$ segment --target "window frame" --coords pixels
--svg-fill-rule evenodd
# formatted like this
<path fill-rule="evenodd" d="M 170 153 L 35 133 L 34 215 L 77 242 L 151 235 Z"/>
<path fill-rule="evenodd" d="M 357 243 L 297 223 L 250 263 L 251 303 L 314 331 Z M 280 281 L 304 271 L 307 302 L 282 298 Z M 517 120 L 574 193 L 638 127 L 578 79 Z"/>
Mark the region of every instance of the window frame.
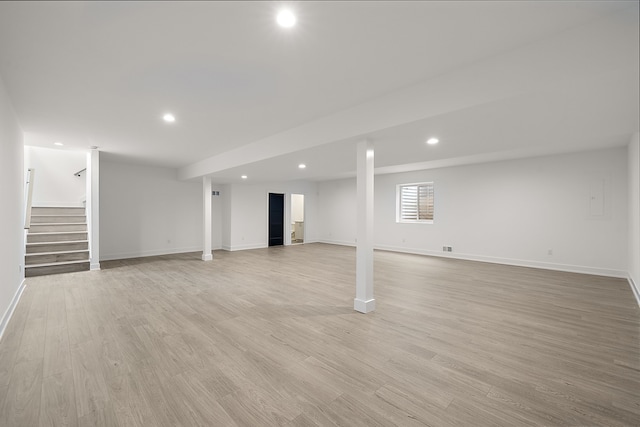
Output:
<path fill-rule="evenodd" d="M 396 185 L 396 223 L 426 224 L 433 224 L 435 217 L 435 186 L 433 181 L 427 181 L 429 182 L 405 183 Z M 419 186 L 430 186 L 432 195 L 431 200 L 431 206 L 433 211 L 433 215 L 432 219 L 402 219 L 402 188 L 407 187 L 416 187 L 417 194 L 419 194 Z M 419 218 L 419 203 L 417 202 L 417 214 Z"/>

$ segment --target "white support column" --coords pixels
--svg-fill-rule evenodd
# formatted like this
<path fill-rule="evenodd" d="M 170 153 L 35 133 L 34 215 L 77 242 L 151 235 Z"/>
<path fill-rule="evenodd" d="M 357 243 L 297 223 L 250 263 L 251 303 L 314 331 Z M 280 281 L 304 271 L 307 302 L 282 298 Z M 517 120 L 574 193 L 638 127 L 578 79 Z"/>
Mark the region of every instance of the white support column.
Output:
<path fill-rule="evenodd" d="M 374 198 L 374 155 L 373 142 L 366 140 L 357 143 L 357 234 L 356 275 L 356 297 L 354 301 L 354 310 L 364 313 L 372 312 L 375 308 L 375 300 L 373 294 L 373 244 L 374 228 L 373 224 Z"/>
<path fill-rule="evenodd" d="M 212 186 L 210 177 L 204 176 L 203 179 L 203 248 L 202 261 L 210 261 L 213 259 L 212 252 Z"/>
<path fill-rule="evenodd" d="M 97 148 L 92 148 L 87 155 L 86 186 L 86 194 L 85 211 L 87 218 L 89 237 L 90 259 L 90 270 L 100 270 L 99 237 L 99 176 L 99 152 Z"/>

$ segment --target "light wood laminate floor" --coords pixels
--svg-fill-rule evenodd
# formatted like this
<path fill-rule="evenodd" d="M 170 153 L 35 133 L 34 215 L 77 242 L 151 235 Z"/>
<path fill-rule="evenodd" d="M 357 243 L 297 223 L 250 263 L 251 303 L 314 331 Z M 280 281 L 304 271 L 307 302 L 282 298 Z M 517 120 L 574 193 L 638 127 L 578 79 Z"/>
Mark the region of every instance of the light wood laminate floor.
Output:
<path fill-rule="evenodd" d="M 376 311 L 366 315 L 353 312 L 355 249 L 346 247 L 314 244 L 237 252 L 216 252 L 214 262 L 201 262 L 197 253 L 101 263 L 104 270 L 31 278 L 0 345 L 0 426 L 8 426 L 363 426 L 519 426 L 524 425 L 625 426 L 640 425 L 640 313 L 626 280 L 385 252 L 375 252 Z"/>

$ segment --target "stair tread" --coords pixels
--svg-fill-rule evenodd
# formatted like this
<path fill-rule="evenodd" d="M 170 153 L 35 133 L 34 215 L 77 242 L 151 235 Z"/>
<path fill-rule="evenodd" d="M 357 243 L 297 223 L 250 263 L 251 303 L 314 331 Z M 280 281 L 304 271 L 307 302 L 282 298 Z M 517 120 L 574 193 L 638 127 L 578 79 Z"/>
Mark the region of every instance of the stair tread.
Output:
<path fill-rule="evenodd" d="M 28 233 L 28 235 L 35 235 L 54 234 L 71 234 L 86 233 L 89 231 L 60 231 L 54 232 L 48 231 L 46 232 L 37 232 L 31 233 L 33 232 Z"/>
<path fill-rule="evenodd" d="M 37 264 L 25 265 L 25 269 L 28 268 L 46 267 L 53 266 L 67 265 L 84 263 L 88 263 L 91 261 L 89 260 L 75 260 L 71 261 L 62 261 L 50 263 Z"/>
<path fill-rule="evenodd" d="M 85 216 L 85 214 L 63 214 L 59 213 L 61 214 L 32 214 L 31 217 L 70 217 Z"/>
<path fill-rule="evenodd" d="M 41 245 L 64 244 L 84 243 L 88 243 L 88 240 L 72 240 L 74 241 L 69 241 L 49 242 L 29 242 L 28 241 L 27 246 L 34 245 L 32 246 Z"/>
<path fill-rule="evenodd" d="M 87 253 L 89 252 L 88 248 L 83 250 L 59 251 L 51 252 L 42 252 L 28 253 L 24 255 L 26 256 L 32 256 L 53 255 L 60 255 L 76 253 Z"/>
<path fill-rule="evenodd" d="M 85 225 L 88 223 L 84 222 L 32 222 L 31 224 L 32 228 L 35 225 Z"/>

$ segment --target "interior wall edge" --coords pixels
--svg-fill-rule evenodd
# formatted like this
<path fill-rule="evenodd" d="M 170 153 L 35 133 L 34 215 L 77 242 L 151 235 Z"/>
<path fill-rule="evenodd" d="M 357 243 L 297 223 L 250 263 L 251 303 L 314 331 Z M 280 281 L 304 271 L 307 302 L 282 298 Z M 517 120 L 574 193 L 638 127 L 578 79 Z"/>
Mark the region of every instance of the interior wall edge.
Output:
<path fill-rule="evenodd" d="M 631 276 L 629 274 L 627 278 L 630 285 L 632 291 L 635 297 L 639 307 L 640 307 L 640 289 Z"/>
<path fill-rule="evenodd" d="M 23 277 L 22 281 L 3 316 L 0 320 L 0 342 L 5 334 L 4 333 L 9 322 L 22 295 L 25 288 L 25 280 Z"/>

